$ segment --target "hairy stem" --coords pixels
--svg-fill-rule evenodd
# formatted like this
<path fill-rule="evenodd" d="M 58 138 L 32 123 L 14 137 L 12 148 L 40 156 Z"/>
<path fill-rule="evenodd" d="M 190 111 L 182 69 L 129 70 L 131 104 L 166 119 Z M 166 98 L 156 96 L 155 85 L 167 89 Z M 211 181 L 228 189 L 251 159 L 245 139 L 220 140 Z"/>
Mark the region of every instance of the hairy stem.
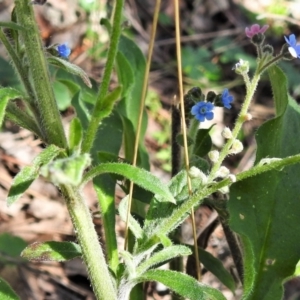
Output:
<path fill-rule="evenodd" d="M 67 143 L 62 123 L 60 118 L 60 114 L 58 109 L 50 79 L 49 72 L 44 52 L 42 43 L 36 21 L 34 17 L 33 7 L 28 0 L 15 0 L 15 8 L 18 21 L 25 29 L 20 32 L 25 47 L 26 57 L 27 57 L 31 75 L 33 80 L 33 85 L 35 93 L 35 98 L 37 102 L 37 108 L 40 115 L 41 121 L 39 125 L 43 135 L 43 139 L 49 144 L 54 144 L 62 148 L 67 148 Z"/>
<path fill-rule="evenodd" d="M 116 300 L 116 292 L 113 286 L 112 280 L 110 276 L 103 252 L 98 240 L 98 239 L 90 213 L 86 204 L 80 193 L 75 189 L 61 184 L 60 189 L 66 201 L 67 207 L 71 217 L 75 232 L 82 250 L 83 259 L 86 265 L 95 294 L 98 300 Z"/>
<path fill-rule="evenodd" d="M 101 118 L 99 111 L 102 107 L 102 102 L 107 93 L 109 87 L 111 74 L 112 74 L 115 58 L 117 53 L 119 40 L 121 33 L 121 29 L 122 15 L 124 0 L 115 0 L 115 6 L 114 15 L 112 28 L 111 39 L 109 49 L 107 56 L 107 60 L 104 72 L 103 77 L 97 97 L 95 105 L 92 113 L 90 122 L 87 129 L 82 145 L 82 153 L 88 153 L 92 147 L 95 139 Z"/>

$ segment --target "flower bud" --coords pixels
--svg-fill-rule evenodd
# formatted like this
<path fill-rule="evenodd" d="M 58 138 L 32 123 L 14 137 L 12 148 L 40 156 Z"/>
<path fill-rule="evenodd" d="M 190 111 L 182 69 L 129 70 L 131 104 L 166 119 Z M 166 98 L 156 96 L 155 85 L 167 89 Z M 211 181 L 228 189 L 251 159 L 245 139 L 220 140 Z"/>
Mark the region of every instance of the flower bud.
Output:
<path fill-rule="evenodd" d="M 240 153 L 243 149 L 243 145 L 240 141 L 236 139 L 235 141 L 234 139 L 234 141 L 230 150 L 229 149 L 229 154 L 236 154 Z"/>
<path fill-rule="evenodd" d="M 209 152 L 208 155 L 209 159 L 214 163 L 218 161 L 219 157 L 219 151 L 215 150 L 213 150 Z"/>
<path fill-rule="evenodd" d="M 245 60 L 240 59 L 238 63 L 233 67 L 233 71 L 234 69 L 236 73 L 241 75 L 243 74 L 247 74 L 249 70 L 249 62 L 247 61 L 243 61 Z"/>
<path fill-rule="evenodd" d="M 223 194 L 225 194 L 229 193 L 229 187 L 227 186 L 223 186 L 225 187 L 219 188 L 221 189 L 217 190 Z"/>
<path fill-rule="evenodd" d="M 264 45 L 262 48 L 263 53 L 270 54 L 268 55 L 273 55 L 274 49 L 271 45 Z"/>
<path fill-rule="evenodd" d="M 258 33 L 254 35 L 251 40 L 254 44 L 259 45 L 261 45 L 263 42 L 265 38 L 265 35 L 262 33 Z"/>
<path fill-rule="evenodd" d="M 200 178 L 202 183 L 205 184 L 207 183 L 207 177 L 201 170 L 196 167 L 192 166 L 189 171 L 188 173 L 190 178 L 192 179 L 196 178 Z"/>
<path fill-rule="evenodd" d="M 228 139 L 232 138 L 232 134 L 231 130 L 227 127 L 225 127 L 222 132 L 222 136 L 226 139 Z"/>
<path fill-rule="evenodd" d="M 267 165 L 275 161 L 279 161 L 283 159 L 280 158 L 264 158 L 260 160 L 258 164 L 258 165 L 262 166 L 263 165 Z"/>
<path fill-rule="evenodd" d="M 230 174 L 229 173 L 228 178 L 232 183 L 236 182 L 236 176 L 234 174 Z"/>
<path fill-rule="evenodd" d="M 219 170 L 216 172 L 216 176 L 214 177 L 219 177 L 223 178 L 227 177 L 230 173 L 229 169 L 224 166 L 221 166 Z"/>
<path fill-rule="evenodd" d="M 216 98 L 216 96 L 217 96 L 215 92 L 211 91 L 210 90 L 207 94 L 206 99 L 208 102 L 214 102 Z"/>
<path fill-rule="evenodd" d="M 244 120 L 244 121 L 248 121 L 252 120 L 253 117 L 252 114 L 248 113 L 243 116 Z"/>

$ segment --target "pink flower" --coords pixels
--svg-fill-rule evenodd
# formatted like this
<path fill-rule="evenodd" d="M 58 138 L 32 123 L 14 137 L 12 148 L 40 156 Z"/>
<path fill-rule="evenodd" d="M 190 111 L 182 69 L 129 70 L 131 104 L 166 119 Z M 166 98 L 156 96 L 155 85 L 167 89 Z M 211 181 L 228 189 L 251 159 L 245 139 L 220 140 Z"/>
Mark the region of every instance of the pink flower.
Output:
<path fill-rule="evenodd" d="M 245 30 L 245 33 L 247 37 L 251 38 L 255 35 L 259 33 L 264 33 L 269 27 L 268 25 L 264 25 L 261 29 L 260 26 L 261 25 L 255 24 L 251 26 L 249 30 L 248 26 Z"/>

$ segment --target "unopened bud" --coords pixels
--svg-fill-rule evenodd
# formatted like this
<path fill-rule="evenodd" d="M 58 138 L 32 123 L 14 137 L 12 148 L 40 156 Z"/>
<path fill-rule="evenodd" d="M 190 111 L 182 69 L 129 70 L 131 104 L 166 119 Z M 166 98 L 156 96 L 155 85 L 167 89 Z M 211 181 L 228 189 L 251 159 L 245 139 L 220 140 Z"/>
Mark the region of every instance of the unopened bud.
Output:
<path fill-rule="evenodd" d="M 225 187 L 219 188 L 221 189 L 217 190 L 223 194 L 225 194 L 229 193 L 229 187 L 227 186 L 223 186 Z"/>
<path fill-rule="evenodd" d="M 244 118 L 244 121 L 248 121 L 252 120 L 253 117 L 252 114 L 248 113 L 246 114 L 245 114 L 243 118 Z"/>
<path fill-rule="evenodd" d="M 222 132 L 222 136 L 226 139 L 228 139 L 232 138 L 232 134 L 231 130 L 227 127 L 225 127 Z"/>
<path fill-rule="evenodd" d="M 195 178 L 200 178 L 202 183 L 205 184 L 207 183 L 207 177 L 201 170 L 196 167 L 192 166 L 189 171 L 188 173 L 190 178 L 194 179 Z"/>
<path fill-rule="evenodd" d="M 283 159 L 279 158 L 263 158 L 265 159 L 261 159 L 258 164 L 258 165 L 262 166 L 263 165 L 267 165 L 275 161 L 279 161 Z"/>
<path fill-rule="evenodd" d="M 243 149 L 243 145 L 240 141 L 236 139 L 235 141 L 234 139 L 234 141 L 230 150 L 229 149 L 229 154 L 236 154 L 240 153 Z"/>
<path fill-rule="evenodd" d="M 221 166 L 219 170 L 216 172 L 216 176 L 214 177 L 219 177 L 223 178 L 227 177 L 230 173 L 229 169 L 224 166 Z"/>
<path fill-rule="evenodd" d="M 209 152 L 208 155 L 209 159 L 214 163 L 218 161 L 219 157 L 219 151 L 215 150 L 213 150 Z"/>
<path fill-rule="evenodd" d="M 234 174 L 230 174 L 229 173 L 228 178 L 232 183 L 236 182 L 236 176 Z"/>
<path fill-rule="evenodd" d="M 233 68 L 237 74 L 247 74 L 249 70 L 249 62 L 247 61 L 243 61 L 245 60 L 240 59 L 238 63 L 237 62 Z"/>

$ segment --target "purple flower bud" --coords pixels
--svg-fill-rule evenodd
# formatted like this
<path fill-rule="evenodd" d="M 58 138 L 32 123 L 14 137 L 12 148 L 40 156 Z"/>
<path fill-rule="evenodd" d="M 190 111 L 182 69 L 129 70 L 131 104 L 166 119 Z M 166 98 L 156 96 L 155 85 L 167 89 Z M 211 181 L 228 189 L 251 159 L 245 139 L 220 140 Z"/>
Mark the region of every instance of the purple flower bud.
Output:
<path fill-rule="evenodd" d="M 264 25 L 264 26 L 260 28 L 260 25 L 256 24 L 252 25 L 249 29 L 248 26 L 245 30 L 245 33 L 247 37 L 252 38 L 253 36 L 258 34 L 259 33 L 263 34 L 269 27 L 268 25 Z"/>

